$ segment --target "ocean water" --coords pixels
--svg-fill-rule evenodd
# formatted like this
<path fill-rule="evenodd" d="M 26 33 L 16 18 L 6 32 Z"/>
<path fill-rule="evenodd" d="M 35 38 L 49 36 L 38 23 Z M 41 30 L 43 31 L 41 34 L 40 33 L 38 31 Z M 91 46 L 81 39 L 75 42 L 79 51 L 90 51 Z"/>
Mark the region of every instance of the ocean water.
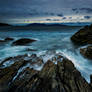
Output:
<path fill-rule="evenodd" d="M 20 38 L 32 38 L 37 40 L 37 41 L 26 46 L 11 46 L 12 42 L 2 43 L 0 43 L 0 63 L 4 58 L 8 57 L 20 55 L 25 54 L 29 54 L 36 53 L 39 54 L 37 55 L 42 54 L 46 51 L 54 51 L 59 52 L 61 53 L 73 62 L 75 66 L 81 73 L 84 78 L 89 82 L 90 82 L 90 74 L 92 74 L 92 61 L 89 60 L 83 57 L 80 53 L 80 47 L 75 46 L 71 41 L 70 38 L 74 33 L 78 31 L 81 27 L 71 27 L 67 28 L 64 28 L 52 30 L 39 30 L 41 29 L 37 30 L 11 30 L 11 31 L 7 29 L 3 30 L 0 30 L 0 39 L 3 39 L 7 37 L 12 37 L 16 40 Z M 36 50 L 37 51 L 27 51 L 28 48 Z M 50 55 L 46 57 L 43 59 L 45 60 L 50 57 Z"/>

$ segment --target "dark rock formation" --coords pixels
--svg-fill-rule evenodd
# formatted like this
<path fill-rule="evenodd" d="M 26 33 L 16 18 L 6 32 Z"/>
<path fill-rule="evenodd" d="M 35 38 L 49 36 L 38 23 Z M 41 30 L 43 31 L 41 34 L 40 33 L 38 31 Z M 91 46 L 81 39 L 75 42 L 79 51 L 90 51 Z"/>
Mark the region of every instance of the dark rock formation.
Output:
<path fill-rule="evenodd" d="M 87 46 L 89 47 L 83 48 L 80 49 L 80 53 L 84 56 L 89 59 L 92 59 L 92 46 Z"/>
<path fill-rule="evenodd" d="M 0 40 L 0 43 L 5 42 L 5 40 Z"/>
<path fill-rule="evenodd" d="M 13 38 L 8 37 L 4 39 L 6 40 L 4 41 L 13 41 L 15 39 Z"/>
<path fill-rule="evenodd" d="M 86 81 L 81 75 L 80 73 L 75 67 L 72 62 L 64 57 L 57 54 L 57 58 L 48 60 L 45 64 L 43 60 L 35 54 L 34 54 L 30 56 L 26 56 L 28 55 L 13 57 L 15 58 L 6 59 L 6 61 L 8 60 L 15 59 L 15 63 L 8 67 L 2 68 L 0 68 L 0 92 L 92 92 L 91 85 L 91 84 L 89 85 Z M 40 66 L 44 64 L 43 68 L 39 71 L 32 68 L 31 67 L 32 65 L 36 65 Z M 58 64 L 54 64 L 54 61 L 58 62 L 56 63 Z M 29 63 L 30 63 L 30 66 L 26 65 Z M 60 60 L 62 57 L 62 61 Z M 2 64 L 5 63 L 4 61 Z"/>
<path fill-rule="evenodd" d="M 12 45 L 26 45 L 35 41 L 37 40 L 26 38 L 22 38 L 18 40 L 17 40 L 12 43 Z"/>
<path fill-rule="evenodd" d="M 28 48 L 23 51 L 38 51 L 36 49 L 32 49 Z"/>
<path fill-rule="evenodd" d="M 3 68 L 5 69 L 0 69 L 0 92 L 7 92 L 7 91 L 9 88 L 9 86 L 8 86 L 11 81 L 12 83 L 12 81 L 14 77 L 17 73 L 19 68 L 20 68 L 24 65 L 25 65 L 26 62 L 23 60 L 24 61 L 16 62 L 12 65 L 9 67 Z"/>
<path fill-rule="evenodd" d="M 87 44 L 92 44 L 92 25 L 88 26 L 85 26 L 85 27 L 81 29 L 71 37 L 71 40 L 76 44 L 82 45 Z"/>
<path fill-rule="evenodd" d="M 6 23 L 0 23 L 0 27 L 8 26 L 12 26 Z"/>
<path fill-rule="evenodd" d="M 15 39 L 8 37 L 7 38 L 0 40 L 0 43 L 5 42 L 13 41 Z"/>
<path fill-rule="evenodd" d="M 92 88 L 92 75 L 90 75 L 90 85 Z"/>

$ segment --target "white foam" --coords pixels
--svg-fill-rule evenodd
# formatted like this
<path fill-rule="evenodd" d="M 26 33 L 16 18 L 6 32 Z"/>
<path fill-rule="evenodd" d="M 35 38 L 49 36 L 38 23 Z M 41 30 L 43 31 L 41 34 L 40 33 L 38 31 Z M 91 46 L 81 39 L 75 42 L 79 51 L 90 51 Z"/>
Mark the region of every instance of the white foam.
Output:
<path fill-rule="evenodd" d="M 11 46 L 5 48 L 1 50 L 0 49 L 0 53 L 2 53 L 0 57 L 2 58 L 0 59 L 8 58 L 6 57 L 11 57 L 19 55 L 23 55 L 27 53 L 22 51 L 26 50 L 24 49 L 30 48 L 34 48 L 31 46 L 20 46 L 22 47 L 18 46 L 9 47 Z M 3 54 L 4 54 L 4 55 L 3 56 Z"/>
<path fill-rule="evenodd" d="M 43 64 L 40 66 L 39 66 L 36 64 L 31 67 L 35 70 L 41 71 L 43 67 L 44 64 Z"/>
<path fill-rule="evenodd" d="M 90 74 L 92 74 L 92 69 L 90 63 L 89 65 L 89 60 L 86 59 L 82 56 L 81 55 L 79 51 L 77 49 L 76 53 L 77 51 L 77 54 L 70 52 L 72 51 L 62 50 L 63 55 L 73 62 L 73 63 L 77 69 L 81 72 L 82 76 L 89 82 L 90 82 Z"/>
<path fill-rule="evenodd" d="M 15 80 L 22 71 L 28 67 L 32 68 L 29 62 L 28 64 L 19 69 L 16 76 L 13 78 L 13 82 Z"/>
<path fill-rule="evenodd" d="M 10 66 L 15 63 L 14 62 L 13 60 L 9 60 L 3 63 L 5 69 L 5 67 L 8 67 Z"/>

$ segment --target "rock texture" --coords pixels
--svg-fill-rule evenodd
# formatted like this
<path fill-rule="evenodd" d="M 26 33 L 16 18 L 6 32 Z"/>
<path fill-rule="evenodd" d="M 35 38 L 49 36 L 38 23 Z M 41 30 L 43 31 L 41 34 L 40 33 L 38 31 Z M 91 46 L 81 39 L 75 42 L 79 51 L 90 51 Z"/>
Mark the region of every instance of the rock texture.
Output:
<path fill-rule="evenodd" d="M 92 59 L 92 46 L 87 46 L 89 47 L 83 48 L 80 49 L 80 53 L 85 57 L 89 59 Z"/>
<path fill-rule="evenodd" d="M 37 40 L 26 38 L 22 38 L 20 39 L 19 39 L 13 42 L 12 45 L 26 45 L 35 41 Z"/>
<path fill-rule="evenodd" d="M 85 26 L 85 27 L 81 29 L 71 37 L 71 40 L 76 44 L 82 45 L 87 44 L 92 44 L 92 25 L 88 26 Z"/>
<path fill-rule="evenodd" d="M 72 62 L 66 58 L 62 56 L 59 55 L 61 54 L 57 54 L 57 56 L 54 56 L 45 63 L 44 63 L 43 59 L 39 56 L 39 57 L 35 54 L 34 54 L 30 56 L 26 55 L 21 56 L 13 57 L 8 58 L 1 63 L 0 68 L 0 92 L 92 92 L 92 88 L 91 84 L 88 84 L 85 79 L 81 76 L 80 72 L 76 69 Z M 12 61 L 16 61 L 14 63 L 9 66 L 5 67 L 1 67 L 6 64 L 4 63 L 10 60 L 12 63 Z M 37 66 L 43 66 L 43 68 L 39 71 L 33 68 Z M 58 63 L 55 63 L 56 62 Z"/>

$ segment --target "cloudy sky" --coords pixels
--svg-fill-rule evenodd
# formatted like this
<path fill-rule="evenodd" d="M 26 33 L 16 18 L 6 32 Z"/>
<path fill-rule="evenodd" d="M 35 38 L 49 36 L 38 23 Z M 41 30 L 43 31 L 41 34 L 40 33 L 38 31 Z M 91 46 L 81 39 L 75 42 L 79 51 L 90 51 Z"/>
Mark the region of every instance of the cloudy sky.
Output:
<path fill-rule="evenodd" d="M 44 19 L 43 17 L 49 18 L 47 17 L 52 18 L 52 17 L 55 18 L 56 16 L 60 17 L 69 16 L 73 16 L 78 15 L 76 16 L 84 15 L 91 16 L 92 14 L 92 0 L 0 0 L 0 15 L 1 21 L 4 20 L 6 20 L 13 19 L 14 22 L 14 19 L 28 19 L 27 21 L 29 21 L 29 19 L 33 19 L 35 20 L 35 18 L 38 22 L 39 19 Z"/>

